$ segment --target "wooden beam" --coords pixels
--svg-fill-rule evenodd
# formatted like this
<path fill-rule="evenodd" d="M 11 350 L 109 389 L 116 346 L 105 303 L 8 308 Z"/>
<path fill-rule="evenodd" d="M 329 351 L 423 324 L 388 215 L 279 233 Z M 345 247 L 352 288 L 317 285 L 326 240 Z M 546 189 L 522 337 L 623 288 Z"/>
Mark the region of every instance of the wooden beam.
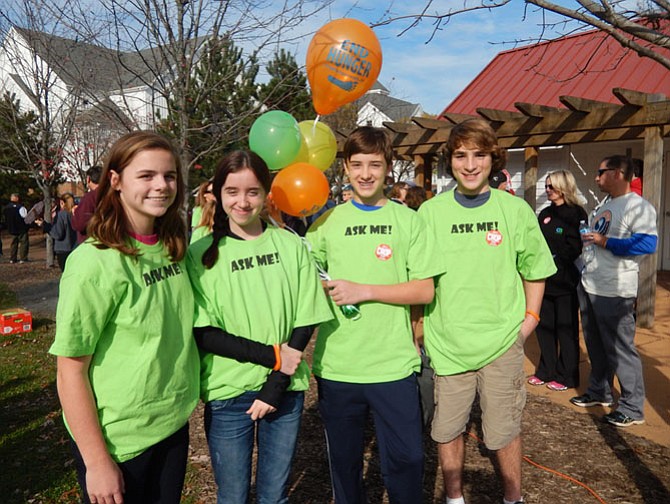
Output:
<path fill-rule="evenodd" d="M 383 126 L 395 133 L 405 133 L 405 134 L 409 133 L 417 127 L 409 123 L 387 122 L 383 122 Z"/>
<path fill-rule="evenodd" d="M 643 127 L 670 124 L 670 101 L 648 103 L 642 108 L 629 105 L 609 105 L 605 107 L 592 108 L 590 113 L 574 112 L 546 115 L 541 119 L 524 117 L 523 119 L 512 119 L 494 126 L 498 137 L 507 137 L 517 135 L 568 133 L 578 131 L 593 131 L 619 128 L 624 127 Z"/>
<path fill-rule="evenodd" d="M 499 122 L 503 123 L 510 120 L 523 119 L 525 115 L 514 112 L 503 110 L 483 108 L 477 108 L 477 113 L 481 116 L 490 121 L 495 122 Z"/>
<path fill-rule="evenodd" d="M 585 143 L 609 141 L 641 139 L 644 138 L 644 128 L 625 128 L 567 132 L 568 133 L 558 132 L 549 134 L 527 135 L 518 135 L 500 136 L 498 137 L 500 145 L 507 148 L 537 147 L 544 146 L 569 145 L 579 143 Z"/>
<path fill-rule="evenodd" d="M 394 148 L 420 145 L 443 144 L 447 141 L 451 130 L 451 128 L 444 128 L 437 130 L 428 130 L 415 126 L 407 135 L 398 135 L 393 141 Z"/>
<path fill-rule="evenodd" d="M 644 197 L 655 207 L 657 215 L 657 227 L 661 213 L 662 180 L 663 162 L 663 139 L 661 127 L 650 127 L 645 130 L 644 155 L 644 167 L 643 190 Z M 651 328 L 654 322 L 655 310 L 656 280 L 658 256 L 658 252 L 643 257 L 640 264 L 638 294 L 637 323 L 640 327 Z"/>
<path fill-rule="evenodd" d="M 520 102 L 515 102 L 514 105 L 519 111 L 525 115 L 530 117 L 543 118 L 550 115 L 562 116 L 566 116 L 571 113 L 569 110 L 542 105 Z"/>
<path fill-rule="evenodd" d="M 571 96 L 564 95 L 559 97 L 559 101 L 569 109 L 576 112 L 591 113 L 594 109 L 601 108 L 616 107 L 618 106 L 610 103 Z"/>
<path fill-rule="evenodd" d="M 450 113 L 444 113 L 441 117 L 455 125 L 467 119 L 480 118 L 479 116 L 473 115 L 462 114 Z"/>
<path fill-rule="evenodd" d="M 394 145 L 394 150 L 399 156 L 403 156 L 403 160 L 406 156 L 410 156 L 413 160 L 413 156 L 417 155 L 428 154 L 437 154 L 444 150 L 444 143 L 435 143 L 429 144 L 408 145 L 396 147 Z"/>
<path fill-rule="evenodd" d="M 670 99 L 658 102 L 648 103 L 644 108 L 647 114 L 648 125 L 666 125 L 670 124 Z"/>
<path fill-rule="evenodd" d="M 644 128 L 621 128 L 613 129 L 537 135 L 520 135 L 498 136 L 500 146 L 507 148 L 518 148 L 550 146 L 609 141 L 644 139 Z M 394 151 L 403 159 L 412 160 L 414 155 L 427 154 L 436 154 L 443 150 L 445 139 L 443 143 L 415 144 L 407 144 L 394 146 Z M 670 137 L 670 124 L 661 128 L 663 137 Z"/>
<path fill-rule="evenodd" d="M 425 129 L 430 129 L 434 130 L 441 129 L 450 129 L 454 126 L 450 122 L 443 120 L 438 120 L 430 118 L 416 117 L 412 117 L 412 122 L 421 127 Z"/>
<path fill-rule="evenodd" d="M 622 88 L 614 88 L 612 91 L 615 96 L 625 105 L 632 105 L 641 107 L 647 104 L 649 95 L 645 93 L 633 90 Z"/>
<path fill-rule="evenodd" d="M 642 139 L 646 127 L 657 126 L 662 127 L 662 137 L 670 137 L 670 100 L 655 102 L 649 102 L 642 106 L 632 105 L 616 105 L 564 96 L 565 101 L 571 104 L 573 108 L 591 110 L 587 113 L 519 102 L 515 105 L 525 114 L 516 114 L 505 111 L 482 110 L 495 119 L 501 120 L 508 117 L 504 122 L 497 122 L 493 124 L 501 144 L 506 147 L 532 147 L 590 142 Z M 448 138 L 453 123 L 472 116 L 448 114 L 444 116 L 450 121 L 440 121 L 423 118 L 413 118 L 411 125 L 394 126 L 399 123 L 391 123 L 390 127 L 398 130 L 393 142 L 400 155 L 411 156 L 438 152 Z M 623 90 L 616 90 L 620 95 L 626 97 L 630 101 L 640 101 L 640 95 Z"/>

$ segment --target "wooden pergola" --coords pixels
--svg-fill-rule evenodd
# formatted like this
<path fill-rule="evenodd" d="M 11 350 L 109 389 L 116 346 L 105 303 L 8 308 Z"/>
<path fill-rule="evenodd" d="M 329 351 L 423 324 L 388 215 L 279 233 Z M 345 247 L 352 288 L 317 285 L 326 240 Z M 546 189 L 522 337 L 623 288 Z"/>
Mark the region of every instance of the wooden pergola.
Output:
<path fill-rule="evenodd" d="M 670 136 L 670 100 L 663 95 L 652 95 L 616 87 L 611 92 L 621 104 L 615 104 L 562 95 L 560 101 L 566 109 L 521 102 L 515 103 L 516 112 L 483 108 L 477 109 L 478 116 L 445 113 L 440 120 L 413 117 L 410 123 L 383 123 L 392 134 L 394 153 L 397 159 L 414 161 L 415 165 L 415 181 L 430 190 L 434 163 L 442 152 L 453 125 L 473 116 L 488 120 L 496 132 L 500 144 L 507 148 L 525 148 L 524 198 L 535 210 L 539 160 L 538 147 L 610 141 L 644 139 L 644 167 L 643 190 L 646 199 L 652 203 L 660 216 L 662 183 L 663 139 Z M 638 324 L 643 327 L 653 326 L 656 286 L 657 254 L 645 257 L 640 268 L 640 283 L 638 305 Z"/>

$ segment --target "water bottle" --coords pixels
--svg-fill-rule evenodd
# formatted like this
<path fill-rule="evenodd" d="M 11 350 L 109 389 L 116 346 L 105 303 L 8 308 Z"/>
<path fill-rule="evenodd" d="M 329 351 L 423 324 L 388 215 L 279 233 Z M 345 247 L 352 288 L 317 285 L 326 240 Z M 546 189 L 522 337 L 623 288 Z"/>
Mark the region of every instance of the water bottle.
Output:
<path fill-rule="evenodd" d="M 579 226 L 579 230 L 582 240 L 583 247 L 582 248 L 582 260 L 584 264 L 588 263 L 593 259 L 595 254 L 594 245 L 592 240 L 587 240 L 584 235 L 590 232 L 589 226 L 585 220 L 581 220 Z"/>
<path fill-rule="evenodd" d="M 355 305 L 348 304 L 339 306 L 340 309 L 345 318 L 355 321 L 361 318 L 361 313 L 359 307 Z M 331 281 L 331 278 L 327 272 L 323 268 L 320 264 L 316 263 L 317 268 L 320 279 L 324 281 Z"/>
<path fill-rule="evenodd" d="M 361 316 L 360 310 L 357 305 L 343 305 L 339 307 L 345 318 L 352 320 L 358 320 Z"/>

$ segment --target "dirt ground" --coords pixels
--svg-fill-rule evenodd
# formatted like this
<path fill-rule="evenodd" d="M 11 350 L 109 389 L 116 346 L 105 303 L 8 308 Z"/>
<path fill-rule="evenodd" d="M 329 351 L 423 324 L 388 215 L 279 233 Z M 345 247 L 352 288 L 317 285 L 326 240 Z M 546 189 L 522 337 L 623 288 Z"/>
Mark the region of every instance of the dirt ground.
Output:
<path fill-rule="evenodd" d="M 661 412 L 662 422 L 658 428 L 662 435 L 640 437 L 634 427 L 624 430 L 605 424 L 599 418 L 604 411 L 578 411 L 566 404 L 566 395 L 559 400 L 529 386 L 528 402 L 523 417 L 524 454 L 523 483 L 526 502 L 533 504 L 574 503 L 667 504 L 670 500 L 670 447 L 646 437 L 665 439 L 668 411 Z M 290 495 L 292 503 L 331 503 L 329 474 L 322 428 L 316 406 L 315 385 L 307 393 L 299 444 L 293 467 Z M 8 239 L 4 236 L 5 256 L 0 259 L 0 281 L 9 284 L 19 295 L 19 304 L 42 316 L 54 318 L 59 274 L 58 268 L 46 268 L 44 262 L 44 239 L 35 234 L 31 238 L 31 262 L 24 264 L 8 264 Z M 501 488 L 496 474 L 495 459 L 474 437 L 481 437 L 478 413 L 474 413 L 466 440 L 465 493 L 468 504 L 501 502 Z M 201 404 L 192 417 L 190 458 L 193 469 L 189 475 L 184 493 L 192 502 L 215 503 L 215 491 L 203 429 Z M 365 474 L 370 504 L 388 502 L 384 493 L 374 435 L 370 429 L 365 459 Z M 426 436 L 425 442 L 426 464 L 424 502 L 445 502 L 434 443 Z M 668 367 L 667 343 L 659 357 Z M 667 378 L 659 394 L 668 395 Z"/>

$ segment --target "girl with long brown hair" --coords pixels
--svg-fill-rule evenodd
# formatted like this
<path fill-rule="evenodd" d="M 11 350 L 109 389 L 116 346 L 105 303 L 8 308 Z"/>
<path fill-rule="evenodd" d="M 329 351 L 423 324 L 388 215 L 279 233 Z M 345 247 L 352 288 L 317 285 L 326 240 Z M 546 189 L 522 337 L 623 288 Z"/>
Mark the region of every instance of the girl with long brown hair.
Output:
<path fill-rule="evenodd" d="M 60 285 L 56 334 L 50 353 L 57 355 L 57 385 L 65 421 L 72 438 L 72 445 L 84 502 L 101 503 L 179 503 L 181 495 L 188 451 L 188 419 L 198 401 L 199 369 L 198 354 L 192 334 L 194 307 L 193 296 L 183 259 L 186 251 L 186 230 L 180 211 L 184 196 L 179 157 L 168 139 L 152 132 L 137 131 L 123 136 L 111 148 L 100 183 L 98 205 L 88 228 L 89 238 L 71 254 Z"/>

